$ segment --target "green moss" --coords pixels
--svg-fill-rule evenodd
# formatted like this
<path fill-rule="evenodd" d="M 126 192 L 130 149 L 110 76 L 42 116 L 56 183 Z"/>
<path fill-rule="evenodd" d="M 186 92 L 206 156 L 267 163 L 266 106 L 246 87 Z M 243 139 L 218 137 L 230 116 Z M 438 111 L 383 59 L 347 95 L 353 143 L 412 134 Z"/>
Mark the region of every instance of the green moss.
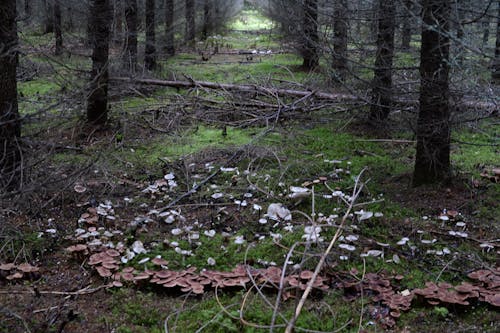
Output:
<path fill-rule="evenodd" d="M 40 96 L 55 92 L 55 91 L 60 89 L 60 86 L 56 82 L 45 79 L 37 79 L 32 81 L 20 82 L 18 84 L 18 90 L 19 94 L 28 97 Z"/>

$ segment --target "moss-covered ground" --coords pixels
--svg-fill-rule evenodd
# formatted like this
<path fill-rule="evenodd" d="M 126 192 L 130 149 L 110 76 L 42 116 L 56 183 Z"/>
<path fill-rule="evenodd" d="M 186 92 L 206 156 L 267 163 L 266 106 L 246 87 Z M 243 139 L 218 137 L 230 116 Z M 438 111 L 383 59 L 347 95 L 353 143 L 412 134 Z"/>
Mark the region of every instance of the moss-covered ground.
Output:
<path fill-rule="evenodd" d="M 109 126 L 95 130 L 84 125 L 84 103 L 64 100 L 65 95 L 84 96 L 76 91 L 85 86 L 82 70 L 90 68 L 87 57 L 42 58 L 37 52 L 52 42 L 48 37 L 23 32 L 20 45 L 34 53 L 21 60 L 29 71 L 32 63 L 50 64 L 18 84 L 21 114 L 26 117 L 23 135 L 32 141 L 51 142 L 39 149 L 38 172 L 55 175 L 30 197 L 44 202 L 24 202 L 25 210 L 2 225 L 0 261 L 28 261 L 42 267 L 39 278 L 15 284 L 0 280 L 0 332 L 70 332 L 265 332 L 273 322 L 275 332 L 283 332 L 285 323 L 293 316 L 298 296 L 276 302 L 276 290 L 251 287 L 228 290 L 212 289 L 199 296 L 137 284 L 85 293 L 85 286 L 100 287 L 104 282 L 85 261 L 73 259 L 64 249 L 73 243 L 77 227 L 96 227 L 123 231 L 120 239 L 127 247 L 139 239 L 148 250 L 126 262 L 137 269 L 155 269 L 148 259 L 159 256 L 168 261 L 168 269 L 181 270 L 190 267 L 227 271 L 244 262 L 257 268 L 300 264 L 302 269 L 314 269 L 348 208 L 356 182 L 364 186 L 347 218 L 342 238 L 328 256 L 322 274 L 362 279 L 365 272 L 401 276 L 397 291 L 423 287 L 427 281 L 458 283 L 469 280 L 467 274 L 475 269 L 495 267 L 498 263 L 497 244 L 490 250 L 480 244 L 499 242 L 500 186 L 484 177 L 484 172 L 498 167 L 498 123 L 490 119 L 454 127 L 452 137 L 453 182 L 447 185 L 414 189 L 410 186 L 415 151 L 412 132 L 401 124 L 408 120 L 396 118 L 394 129 L 381 139 L 370 129 L 353 119 L 366 112 L 364 107 L 341 113 L 351 105 L 335 105 L 316 112 L 311 104 L 277 122 L 275 110 L 243 109 L 241 101 L 254 102 L 253 95 L 236 98 L 219 92 L 199 90 L 112 88 Z M 322 70 L 310 74 L 299 69 L 302 58 L 281 50 L 272 22 L 253 10 L 245 11 L 231 23 L 226 34 L 207 41 L 203 47 L 209 51 L 217 42 L 224 51 L 203 62 L 200 54 L 186 51 L 168 59 L 160 59 L 160 68 L 153 74 L 159 78 L 300 87 L 307 86 L 322 87 L 330 79 Z M 466 306 L 440 304 L 432 307 L 419 299 L 396 320 L 395 326 L 387 326 L 376 312 L 385 309 L 380 302 L 372 302 L 372 295 L 351 295 L 333 282 L 328 291 L 312 293 L 296 323 L 297 332 L 384 332 L 498 332 L 499 309 L 479 302 Z M 109 201 L 113 207 L 112 219 L 100 218 L 95 226 L 79 221 L 88 207 Z M 171 208 L 179 218 L 167 223 L 155 213 L 209 177 L 209 181 Z M 279 203 L 291 210 L 291 221 L 261 221 L 270 203 Z M 322 243 L 303 243 L 305 227 L 320 223 Z M 417 54 L 399 52 L 394 63 L 400 67 L 418 66 Z M 167 175 L 174 175 L 177 186 L 159 190 L 146 190 Z M 299 200 L 290 197 L 292 188 L 308 186 L 314 193 Z M 440 220 L 438 216 L 448 209 L 461 213 L 455 222 Z M 248 58 L 237 50 L 271 51 Z M 137 227 L 131 222 L 146 216 L 154 221 Z M 457 228 L 469 234 L 466 238 L 449 236 Z M 337 246 L 341 241 L 356 247 L 352 253 Z M 381 256 L 360 257 L 369 250 L 381 250 Z M 373 74 L 366 68 L 356 73 L 368 80 Z M 85 193 L 75 192 L 78 184 L 86 186 Z M 373 217 L 361 218 L 365 212 L 373 212 Z M 282 106 L 293 101 L 276 99 Z M 357 240 L 344 239 L 355 234 Z"/>

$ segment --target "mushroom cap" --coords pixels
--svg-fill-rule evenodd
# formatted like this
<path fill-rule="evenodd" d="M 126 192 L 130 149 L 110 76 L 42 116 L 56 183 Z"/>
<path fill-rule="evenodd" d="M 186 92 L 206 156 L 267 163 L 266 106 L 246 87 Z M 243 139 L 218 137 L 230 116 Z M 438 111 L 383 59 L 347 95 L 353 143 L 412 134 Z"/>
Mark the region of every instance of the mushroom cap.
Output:
<path fill-rule="evenodd" d="M 155 265 L 161 266 L 162 265 L 168 265 L 168 261 L 165 261 L 167 260 L 160 258 L 156 258 L 156 257 L 152 259 L 151 262 Z"/>
<path fill-rule="evenodd" d="M 28 263 L 19 264 L 17 268 L 21 271 L 25 273 L 35 272 L 39 271 L 39 268 L 31 265 Z"/>
<path fill-rule="evenodd" d="M 17 267 L 16 266 L 14 263 L 4 263 L 6 264 L 1 264 L 0 266 L 0 270 L 5 271 L 9 271 Z"/>
<path fill-rule="evenodd" d="M 110 270 L 102 266 L 98 266 L 96 269 L 98 273 L 101 277 L 110 277 L 112 274 Z"/>
<path fill-rule="evenodd" d="M 6 280 L 10 280 L 21 279 L 23 277 L 23 273 L 19 272 L 16 272 L 6 277 L 8 279 Z"/>
<path fill-rule="evenodd" d="M 106 255 L 110 256 L 111 257 L 118 257 L 120 256 L 120 252 L 114 249 L 109 249 L 105 251 Z"/>
<path fill-rule="evenodd" d="M 67 251 L 71 253 L 79 252 L 83 252 L 87 251 L 88 248 L 87 245 L 83 244 L 75 244 L 77 245 L 73 245 L 66 248 L 66 252 Z"/>

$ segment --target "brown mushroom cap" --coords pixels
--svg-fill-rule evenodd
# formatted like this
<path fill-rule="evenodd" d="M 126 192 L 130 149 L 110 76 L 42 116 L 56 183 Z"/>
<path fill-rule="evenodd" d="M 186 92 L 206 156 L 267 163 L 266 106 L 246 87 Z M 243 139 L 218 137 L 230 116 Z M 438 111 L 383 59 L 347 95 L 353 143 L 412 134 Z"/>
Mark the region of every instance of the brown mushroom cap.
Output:
<path fill-rule="evenodd" d="M 9 271 L 17 267 L 16 266 L 14 263 L 4 263 L 6 264 L 1 264 L 0 266 L 0 270 L 7 271 Z"/>
<path fill-rule="evenodd" d="M 31 265 L 28 263 L 19 264 L 17 268 L 21 271 L 25 273 L 28 273 L 35 272 L 39 271 L 39 268 Z"/>
<path fill-rule="evenodd" d="M 161 258 L 156 258 L 156 257 L 152 259 L 151 262 L 155 265 L 161 266 L 162 265 L 168 265 L 168 261 L 165 260 Z"/>
<path fill-rule="evenodd" d="M 20 279 L 23 277 L 23 273 L 19 272 L 16 272 L 6 277 L 7 280 L 11 280 Z"/>
<path fill-rule="evenodd" d="M 88 249 L 87 245 L 83 244 L 75 244 L 77 245 L 73 245 L 66 248 L 66 252 L 67 251 L 71 253 L 75 253 L 88 251 L 86 250 Z"/>
<path fill-rule="evenodd" d="M 110 270 L 102 266 L 98 266 L 96 269 L 98 273 L 101 277 L 110 277 L 112 274 Z"/>
<path fill-rule="evenodd" d="M 109 249 L 105 251 L 106 254 L 111 257 L 116 257 L 120 256 L 120 252 L 114 249 Z"/>
<path fill-rule="evenodd" d="M 134 271 L 134 267 L 126 267 L 122 269 L 122 272 L 127 273 L 132 273 Z"/>

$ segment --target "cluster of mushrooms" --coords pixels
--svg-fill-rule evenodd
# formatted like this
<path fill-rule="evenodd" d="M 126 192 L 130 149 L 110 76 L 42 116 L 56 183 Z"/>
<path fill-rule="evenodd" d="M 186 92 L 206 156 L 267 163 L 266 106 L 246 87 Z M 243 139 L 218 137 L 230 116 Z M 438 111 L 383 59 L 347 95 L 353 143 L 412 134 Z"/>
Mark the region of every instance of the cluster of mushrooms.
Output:
<path fill-rule="evenodd" d="M 0 280 L 5 279 L 8 281 L 18 281 L 26 279 L 36 279 L 40 276 L 39 272 L 39 268 L 28 263 L 22 263 L 18 265 L 11 263 L 0 264 Z"/>

